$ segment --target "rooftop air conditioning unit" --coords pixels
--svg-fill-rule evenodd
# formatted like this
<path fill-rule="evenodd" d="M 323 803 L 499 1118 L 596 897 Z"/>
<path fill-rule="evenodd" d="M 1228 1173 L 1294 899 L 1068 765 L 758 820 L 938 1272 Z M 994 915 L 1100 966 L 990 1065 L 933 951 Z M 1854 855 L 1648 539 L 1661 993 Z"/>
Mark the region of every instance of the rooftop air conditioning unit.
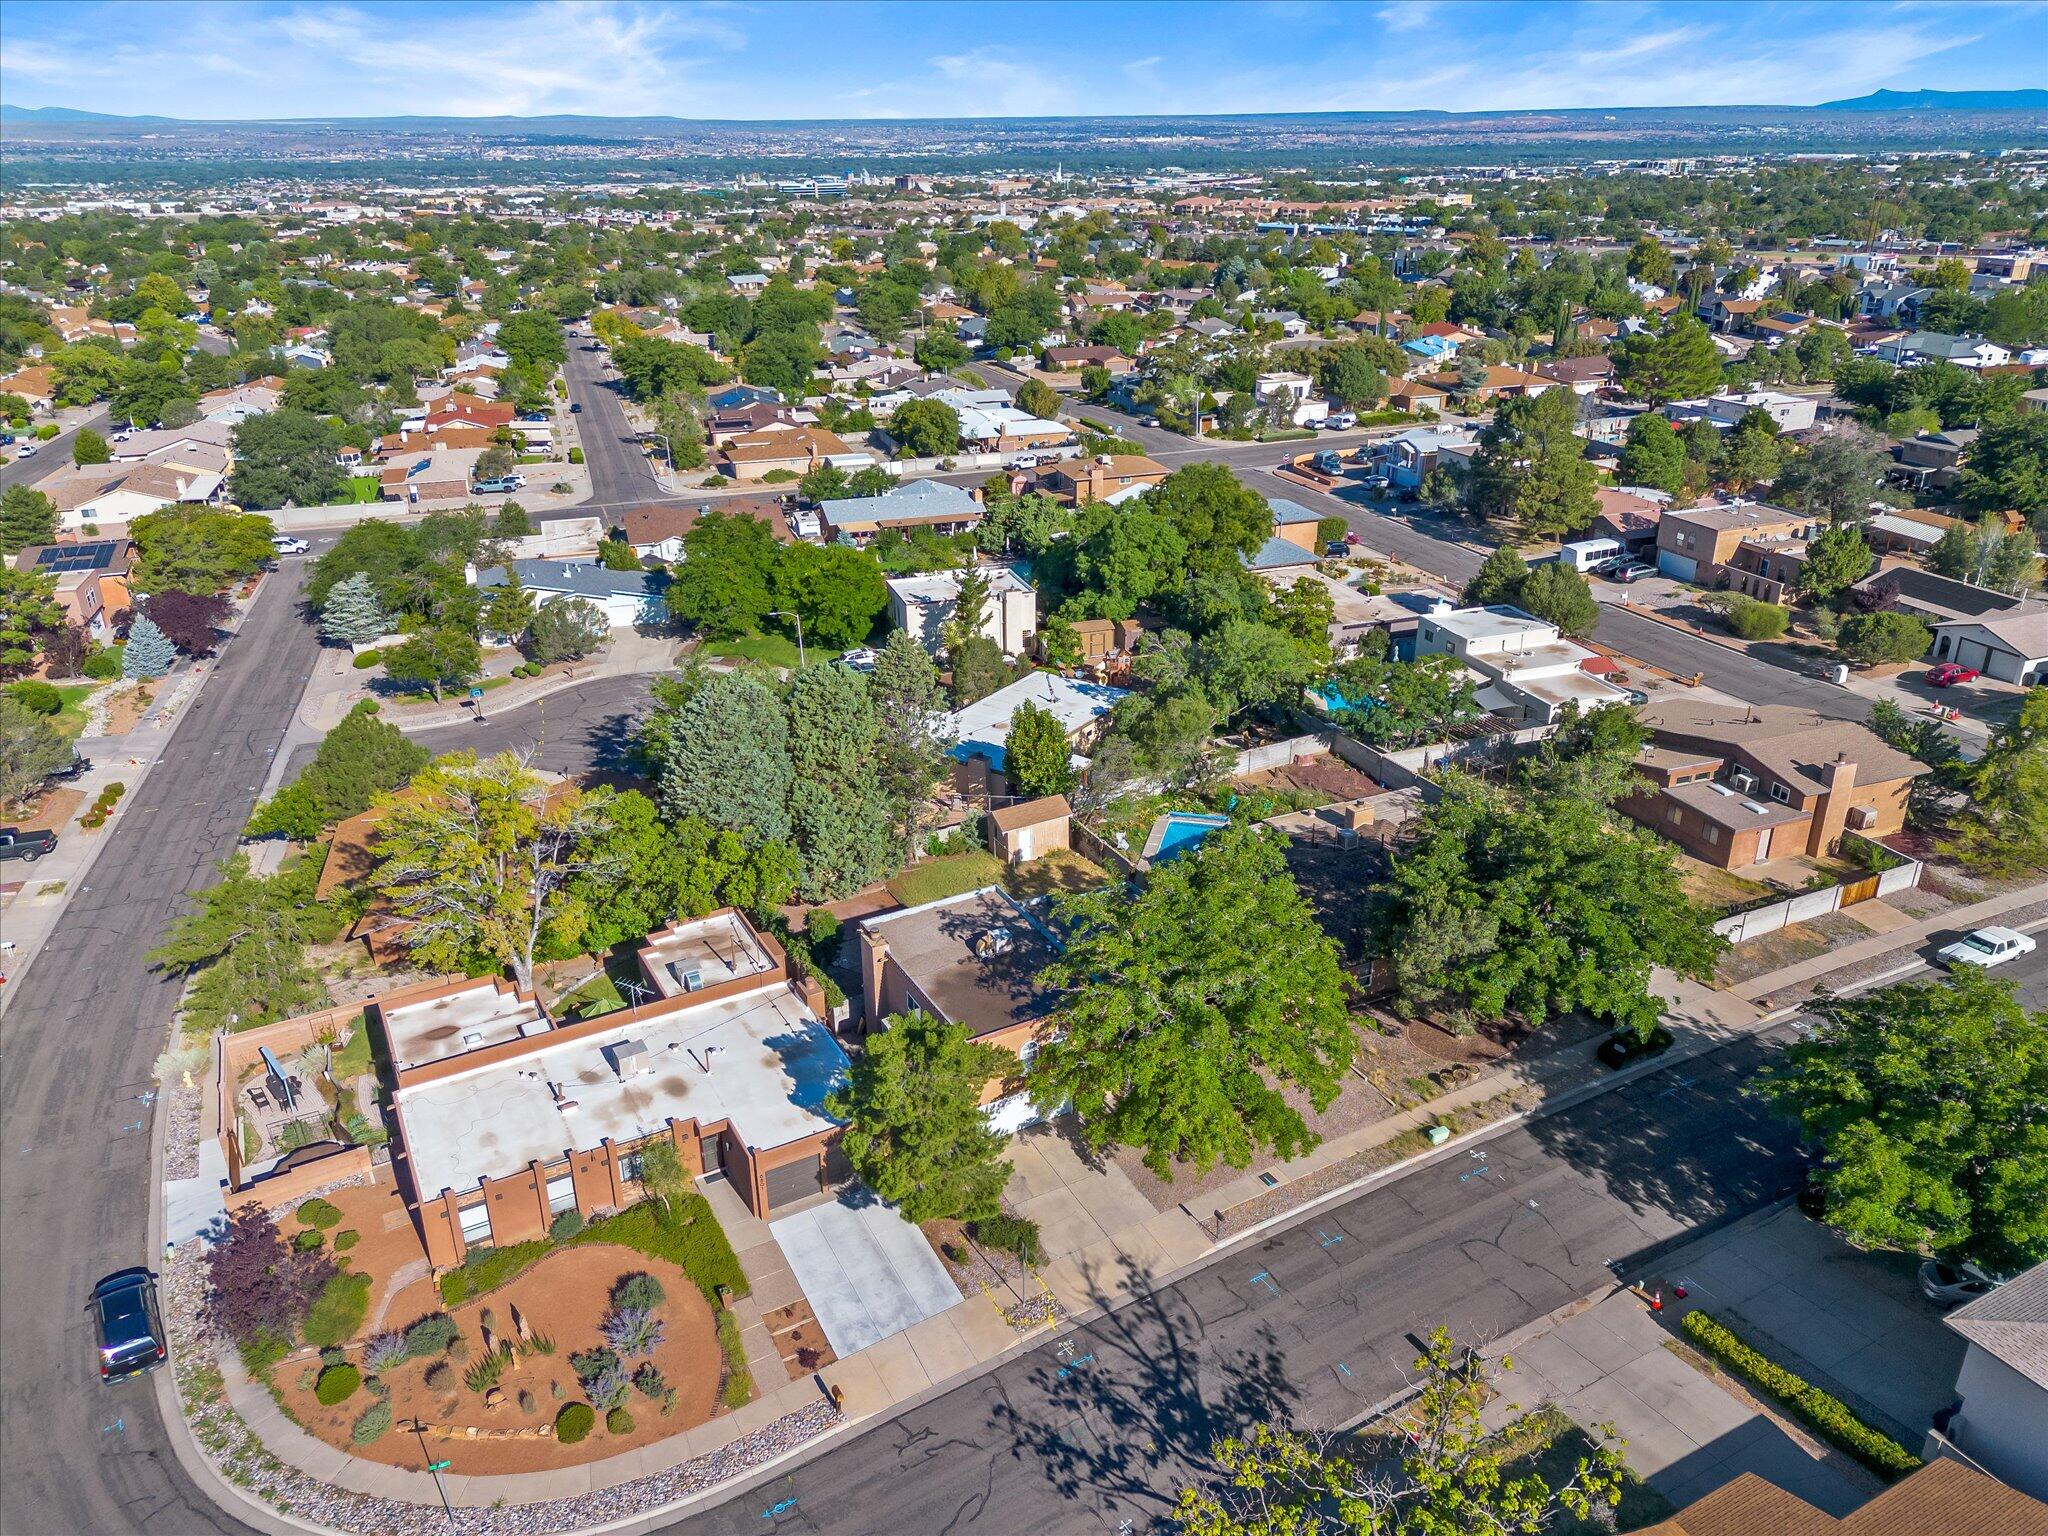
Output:
<path fill-rule="evenodd" d="M 645 1043 L 638 1040 L 629 1040 L 616 1043 L 607 1048 L 615 1073 L 622 1080 L 652 1072 L 652 1065 Z"/>
<path fill-rule="evenodd" d="M 1730 775 L 1730 784 L 1737 790 L 1744 793 L 1754 793 L 1758 787 L 1758 780 L 1754 774 L 1744 770 L 1738 770 Z"/>
<path fill-rule="evenodd" d="M 1861 831 L 1870 828 L 1875 824 L 1877 817 L 1875 808 L 1870 806 L 1858 806 L 1850 808 L 1847 818 L 1847 822 L 1850 828 Z"/>
<path fill-rule="evenodd" d="M 1012 936 L 1008 927 L 996 927 L 978 936 L 973 945 L 975 955 L 984 958 L 1007 953 L 1012 945 Z"/>

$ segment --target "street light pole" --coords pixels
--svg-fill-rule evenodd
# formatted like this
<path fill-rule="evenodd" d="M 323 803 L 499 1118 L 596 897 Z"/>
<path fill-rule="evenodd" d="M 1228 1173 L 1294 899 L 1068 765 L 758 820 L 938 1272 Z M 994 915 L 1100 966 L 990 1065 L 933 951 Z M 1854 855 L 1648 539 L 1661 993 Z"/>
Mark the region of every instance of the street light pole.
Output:
<path fill-rule="evenodd" d="M 659 440 L 663 443 L 670 473 L 673 475 L 675 471 L 672 442 L 666 434 L 651 431 L 644 434 L 648 437 Z"/>
<path fill-rule="evenodd" d="M 779 610 L 770 610 L 769 616 L 782 616 L 792 618 L 795 623 L 797 641 L 799 653 L 799 670 L 805 666 L 805 652 L 801 615 L 791 611 Z"/>

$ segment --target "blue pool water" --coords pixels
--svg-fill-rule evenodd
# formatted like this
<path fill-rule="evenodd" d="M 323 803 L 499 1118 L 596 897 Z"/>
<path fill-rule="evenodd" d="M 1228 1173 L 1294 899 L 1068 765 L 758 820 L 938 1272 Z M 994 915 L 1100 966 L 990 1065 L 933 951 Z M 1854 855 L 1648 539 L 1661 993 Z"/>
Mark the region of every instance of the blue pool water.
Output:
<path fill-rule="evenodd" d="M 1162 817 L 1157 850 L 1153 857 L 1155 861 L 1170 858 L 1198 844 L 1211 832 L 1228 825 L 1228 816 L 1170 812 Z"/>

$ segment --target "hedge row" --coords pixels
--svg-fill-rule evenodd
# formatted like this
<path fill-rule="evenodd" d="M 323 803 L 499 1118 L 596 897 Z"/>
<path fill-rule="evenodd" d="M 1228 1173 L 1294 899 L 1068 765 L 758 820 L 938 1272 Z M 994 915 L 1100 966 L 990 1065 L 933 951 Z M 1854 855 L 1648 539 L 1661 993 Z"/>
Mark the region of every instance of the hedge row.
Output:
<path fill-rule="evenodd" d="M 1866 1424 L 1843 1403 L 1745 1344 L 1736 1334 L 1703 1311 L 1695 1310 L 1685 1317 L 1682 1330 L 1697 1345 L 1751 1383 L 1783 1402 L 1807 1428 L 1856 1458 L 1889 1481 L 1921 1468 L 1921 1460 L 1895 1441 Z"/>

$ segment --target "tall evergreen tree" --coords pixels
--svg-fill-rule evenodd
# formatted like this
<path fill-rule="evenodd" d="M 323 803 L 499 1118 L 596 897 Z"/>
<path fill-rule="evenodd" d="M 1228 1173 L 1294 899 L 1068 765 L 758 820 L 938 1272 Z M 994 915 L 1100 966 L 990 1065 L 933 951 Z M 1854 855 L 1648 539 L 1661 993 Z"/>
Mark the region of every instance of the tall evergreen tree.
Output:
<path fill-rule="evenodd" d="M 147 615 L 138 613 L 131 623 L 123 656 L 123 674 L 132 679 L 153 679 L 165 675 L 176 661 L 176 646 Z"/>
<path fill-rule="evenodd" d="M 662 812 L 672 819 L 695 815 L 719 830 L 737 833 L 749 850 L 767 842 L 790 842 L 788 803 L 792 779 L 787 726 L 782 704 L 764 684 L 738 673 L 712 678 L 677 709 L 670 724 L 659 786 Z"/>
<path fill-rule="evenodd" d="M 375 587 L 368 573 L 360 571 L 332 587 L 321 609 L 320 627 L 323 637 L 336 643 L 353 645 L 368 642 L 391 632 L 395 622 L 379 600 Z"/>
<path fill-rule="evenodd" d="M 0 556 L 12 556 L 24 547 L 49 543 L 54 539 L 57 525 L 56 507 L 48 496 L 26 485 L 16 485 L 7 488 L 0 496 Z"/>

